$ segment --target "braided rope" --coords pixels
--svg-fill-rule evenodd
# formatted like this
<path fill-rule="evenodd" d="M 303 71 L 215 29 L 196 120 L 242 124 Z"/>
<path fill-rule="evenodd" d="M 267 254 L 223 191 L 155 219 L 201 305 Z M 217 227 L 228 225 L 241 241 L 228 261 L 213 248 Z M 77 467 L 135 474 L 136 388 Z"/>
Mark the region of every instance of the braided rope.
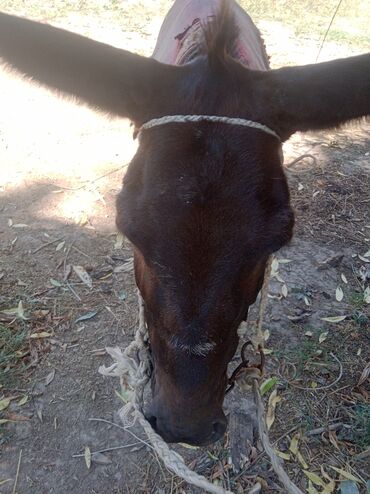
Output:
<path fill-rule="evenodd" d="M 139 325 L 133 340 L 123 353 L 119 348 L 106 348 L 107 352 L 114 359 L 115 363 L 109 367 L 100 366 L 98 370 L 102 375 L 120 377 L 122 386 L 130 385 L 133 389 L 130 401 L 118 412 L 121 419 L 126 425 L 129 412 L 134 412 L 134 420 L 138 420 L 155 450 L 167 468 L 185 481 L 206 491 L 213 494 L 234 494 L 231 492 L 210 482 L 205 478 L 187 467 L 182 456 L 169 448 L 168 444 L 154 431 L 151 425 L 146 419 L 143 412 L 145 386 L 149 381 L 152 369 L 149 346 L 149 338 L 145 319 L 143 299 L 138 291 L 139 315 Z M 261 441 L 266 452 L 269 457 L 274 470 L 283 484 L 288 494 L 304 494 L 291 481 L 285 471 L 282 462 L 275 452 L 270 442 L 265 420 L 264 407 L 259 388 L 259 380 L 261 376 L 259 369 L 252 368 L 245 375 L 244 384 L 252 385 L 257 410 L 258 428 Z M 267 262 L 261 294 L 258 317 L 256 326 L 261 345 L 263 344 L 262 326 L 263 318 L 267 303 L 272 259 L 272 255 Z M 250 493 L 254 492 L 253 488 Z"/>
<path fill-rule="evenodd" d="M 170 115 L 150 120 L 142 125 L 138 131 L 139 138 L 142 131 L 150 129 L 154 127 L 171 123 L 196 123 L 206 121 L 216 123 L 225 123 L 223 124 L 242 126 L 252 128 L 263 131 L 275 137 L 280 141 L 282 140 L 278 134 L 267 126 L 258 122 L 240 118 L 235 118 L 222 116 L 200 115 Z"/>

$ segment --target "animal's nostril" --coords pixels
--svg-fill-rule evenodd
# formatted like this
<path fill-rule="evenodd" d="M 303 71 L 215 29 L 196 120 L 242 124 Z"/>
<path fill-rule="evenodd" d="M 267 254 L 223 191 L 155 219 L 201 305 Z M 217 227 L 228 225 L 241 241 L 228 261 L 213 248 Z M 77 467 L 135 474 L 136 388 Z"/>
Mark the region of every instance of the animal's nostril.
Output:
<path fill-rule="evenodd" d="M 217 420 L 213 422 L 213 433 L 215 437 L 220 438 L 223 436 L 226 430 L 226 422 L 223 420 Z"/>

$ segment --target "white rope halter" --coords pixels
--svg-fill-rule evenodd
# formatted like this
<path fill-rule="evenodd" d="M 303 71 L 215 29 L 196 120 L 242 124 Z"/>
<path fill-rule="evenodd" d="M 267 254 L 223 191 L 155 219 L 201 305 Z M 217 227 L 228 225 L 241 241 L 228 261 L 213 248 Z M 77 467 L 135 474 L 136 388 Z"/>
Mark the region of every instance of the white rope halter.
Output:
<path fill-rule="evenodd" d="M 232 125 L 236 125 L 260 130 L 273 136 L 281 141 L 280 137 L 276 132 L 265 125 L 260 123 L 245 119 L 221 116 L 201 115 L 171 115 L 169 116 L 165 116 L 158 118 L 152 119 L 142 125 L 138 132 L 139 137 L 143 130 L 150 129 L 154 127 L 171 123 L 194 123 L 206 121 L 206 122 L 221 123 Z"/>

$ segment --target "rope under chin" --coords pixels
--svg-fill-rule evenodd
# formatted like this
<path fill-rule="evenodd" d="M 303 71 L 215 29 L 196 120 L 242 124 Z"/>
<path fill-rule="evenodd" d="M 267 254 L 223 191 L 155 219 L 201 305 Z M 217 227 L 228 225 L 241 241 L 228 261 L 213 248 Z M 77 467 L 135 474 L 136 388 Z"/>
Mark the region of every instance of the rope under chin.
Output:
<path fill-rule="evenodd" d="M 217 494 L 234 494 L 229 491 L 208 481 L 205 477 L 198 474 L 187 467 L 182 456 L 171 449 L 168 445 L 153 429 L 151 425 L 144 416 L 144 389 L 150 378 L 152 369 L 149 344 L 149 338 L 144 313 L 144 302 L 138 293 L 139 313 L 139 323 L 134 339 L 123 352 L 118 348 L 107 348 L 106 350 L 116 363 L 107 368 L 103 366 L 99 367 L 99 372 L 104 375 L 120 377 L 122 386 L 127 389 L 128 385 L 132 390 L 130 400 L 119 412 L 120 419 L 127 425 L 128 415 L 133 412 L 134 420 L 138 421 L 143 428 L 151 444 L 168 469 L 189 483 L 202 489 L 207 492 Z M 260 368 L 246 366 L 249 372 L 244 372 L 238 379 L 243 379 L 243 385 L 252 385 L 257 411 L 258 430 L 261 441 L 275 471 L 288 494 L 304 494 L 291 481 L 285 471 L 281 460 L 276 454 L 269 439 L 265 418 L 264 406 L 260 393 L 260 387 L 259 383 L 262 373 Z M 261 346 L 263 342 L 262 327 L 263 318 L 266 308 L 272 258 L 271 256 L 267 264 L 260 299 L 256 327 Z"/>

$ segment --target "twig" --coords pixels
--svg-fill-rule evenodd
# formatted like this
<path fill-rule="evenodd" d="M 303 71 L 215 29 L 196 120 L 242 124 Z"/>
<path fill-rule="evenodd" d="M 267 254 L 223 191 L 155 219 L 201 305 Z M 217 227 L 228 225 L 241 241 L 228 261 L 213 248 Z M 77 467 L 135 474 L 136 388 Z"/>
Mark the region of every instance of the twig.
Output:
<path fill-rule="evenodd" d="M 90 421 L 94 421 L 106 423 L 110 425 L 112 425 L 120 429 L 129 433 L 130 434 L 136 439 L 151 449 L 154 450 L 153 446 L 140 438 L 126 427 L 120 425 L 108 420 L 99 418 L 91 418 L 87 419 Z"/>
<path fill-rule="evenodd" d="M 48 242 L 40 246 L 32 252 L 34 254 L 38 252 L 44 248 L 55 243 L 60 241 L 63 240 L 63 237 L 56 239 Z"/>
<path fill-rule="evenodd" d="M 68 282 L 69 281 L 66 281 L 66 285 L 78 301 L 81 301 L 81 299 L 79 295 L 77 293 Z"/>
<path fill-rule="evenodd" d="M 89 259 L 92 259 L 92 257 L 82 251 L 75 246 L 74 245 L 71 247 L 85 257 Z"/>
<path fill-rule="evenodd" d="M 340 368 L 340 371 L 338 376 L 333 382 L 328 385 L 314 388 L 305 387 L 301 387 L 291 383 L 292 382 L 288 383 L 294 388 L 306 391 L 319 391 L 328 389 L 332 387 L 340 381 L 343 375 L 343 367 L 341 362 L 334 354 L 330 352 L 330 356 L 337 362 Z"/>
<path fill-rule="evenodd" d="M 305 158 L 310 158 L 312 159 L 315 166 L 317 166 L 317 160 L 314 155 L 308 154 L 304 154 L 300 156 L 299 156 L 289 163 L 288 163 L 284 166 L 289 169 L 290 172 L 291 170 L 289 168 Z"/>
<path fill-rule="evenodd" d="M 107 452 L 116 450 L 125 449 L 131 447 L 137 446 L 141 442 L 137 442 L 131 444 L 118 446 L 114 447 L 107 448 L 97 451 L 91 452 L 91 455 Z M 85 457 L 85 454 L 76 454 L 72 455 L 73 458 L 84 457 Z"/>
<path fill-rule="evenodd" d="M 16 475 L 13 487 L 12 494 L 15 494 L 18 481 L 19 474 L 21 461 L 22 455 L 22 450 L 21 448 L 18 460 Z"/>
<path fill-rule="evenodd" d="M 119 171 L 128 166 L 129 163 L 125 163 L 127 164 L 121 166 L 118 168 L 112 170 L 101 176 L 100 176 L 93 180 L 89 180 L 83 181 L 81 186 L 73 188 L 66 187 L 53 183 L 47 185 L 51 185 L 57 187 L 62 190 L 73 191 L 77 191 L 81 190 L 87 186 L 87 185 L 92 184 L 103 178 L 104 178 Z"/>
<path fill-rule="evenodd" d="M 326 427 L 321 427 L 314 429 L 311 430 L 305 433 L 306 436 L 312 436 L 322 434 L 323 432 L 340 429 L 344 424 L 340 422 L 339 423 L 333 424 Z"/>

